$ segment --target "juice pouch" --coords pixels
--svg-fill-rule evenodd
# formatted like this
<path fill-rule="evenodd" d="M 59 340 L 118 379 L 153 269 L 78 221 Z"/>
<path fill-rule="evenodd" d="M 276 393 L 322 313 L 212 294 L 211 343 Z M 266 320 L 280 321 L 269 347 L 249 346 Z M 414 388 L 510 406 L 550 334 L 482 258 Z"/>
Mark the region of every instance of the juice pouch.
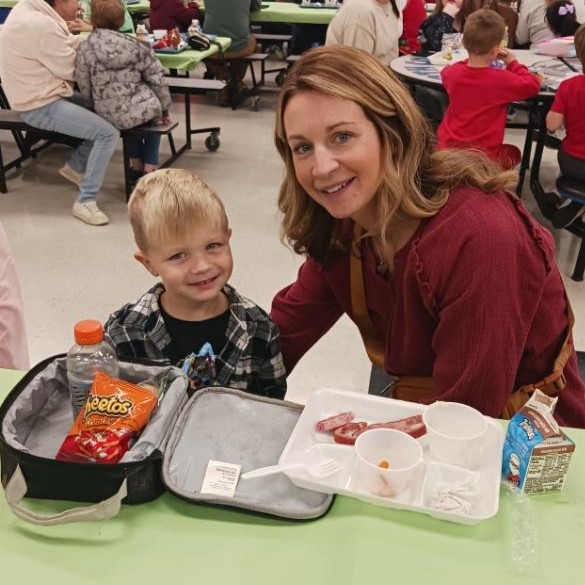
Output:
<path fill-rule="evenodd" d="M 158 401 L 157 397 L 150 389 L 141 387 L 126 381 L 111 377 L 99 371 L 96 376 L 86 403 L 77 416 L 74 423 L 57 454 L 56 459 L 66 461 L 100 463 L 117 463 L 129 448 L 131 442 L 146 425 Z"/>

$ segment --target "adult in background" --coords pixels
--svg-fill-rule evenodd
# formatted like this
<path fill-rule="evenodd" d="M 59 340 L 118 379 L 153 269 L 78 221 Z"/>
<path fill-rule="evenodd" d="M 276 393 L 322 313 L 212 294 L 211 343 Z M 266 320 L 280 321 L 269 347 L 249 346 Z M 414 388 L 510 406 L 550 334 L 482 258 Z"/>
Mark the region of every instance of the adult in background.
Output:
<path fill-rule="evenodd" d="M 73 204 L 73 216 L 90 225 L 103 225 L 108 223 L 108 218 L 97 206 L 96 199 L 103 182 L 109 161 L 115 149 L 119 136 L 119 131 L 96 114 L 76 103 L 72 85 L 74 78 L 74 61 L 81 38 L 70 33 L 66 22 L 74 19 L 78 8 L 77 0 L 20 0 L 11 11 L 0 33 L 0 76 L 4 90 L 13 109 L 19 112 L 24 121 L 35 128 L 57 132 L 85 140 L 59 172 L 66 179 L 80 187 L 79 199 Z"/>
<path fill-rule="evenodd" d="M 422 53 L 429 54 L 440 51 L 442 47 L 442 39 L 444 34 L 462 33 L 467 18 L 475 11 L 484 8 L 491 10 L 499 14 L 504 20 L 508 35 L 507 45 L 512 49 L 515 45 L 515 39 L 518 20 L 518 15 L 506 2 L 498 0 L 438 0 L 432 13 L 423 23 L 421 27 Z"/>
<path fill-rule="evenodd" d="M 510 190 L 516 185 L 516 174 L 503 171 L 480 152 L 456 150 L 435 151 L 431 131 L 409 93 L 387 68 L 363 51 L 347 47 L 323 47 L 306 53 L 287 76 L 277 102 L 275 144 L 286 166 L 278 201 L 284 236 L 297 253 L 307 256 L 295 281 L 274 296 L 271 316 L 279 326 L 286 371 L 290 373 L 298 361 L 345 312 L 358 325 L 371 360 L 399 378 L 394 397 L 426 403 L 442 400 L 465 403 L 492 417 L 511 416 L 537 387 L 559 397 L 555 417 L 562 424 L 585 428 L 585 386 L 580 378 L 571 336 L 571 315 L 563 283 L 554 259 L 554 243 L 550 233 L 537 223 Z"/>
<path fill-rule="evenodd" d="M 27 370 L 30 366 L 22 307 L 22 298 L 14 260 L 6 234 L 2 224 L 0 224 L 0 367 Z"/>
<path fill-rule="evenodd" d="M 219 100 L 221 104 L 227 106 L 247 95 L 248 89 L 243 81 L 249 63 L 240 59 L 255 52 L 257 45 L 256 39 L 250 31 L 250 13 L 261 10 L 261 0 L 205 0 L 205 16 L 203 32 L 233 39 L 230 48 L 223 55 L 225 63 L 220 57 L 208 59 L 206 63 L 207 70 L 215 77 L 229 79 L 229 85 L 219 92 Z"/>
<path fill-rule="evenodd" d="M 78 0 L 80 9 L 76 19 L 68 22 L 69 30 L 74 33 L 79 32 L 90 32 L 94 29 L 91 23 L 91 0 Z M 124 8 L 124 20 L 118 32 L 125 33 L 134 33 L 135 31 L 133 20 L 128 10 L 127 5 L 125 0 L 121 0 Z"/>
<path fill-rule="evenodd" d="M 150 11 L 149 18 L 151 30 L 162 29 L 168 30 L 177 27 L 183 32 L 186 32 L 193 20 L 202 20 L 199 10 L 199 5 L 195 2 L 191 2 L 185 3 L 181 0 L 150 0 Z"/>
<path fill-rule="evenodd" d="M 384 65 L 389 66 L 392 60 L 399 55 L 399 40 L 402 33 L 402 10 L 405 4 L 405 0 L 346 0 L 331 21 L 327 29 L 326 45 L 344 45 L 361 49 L 376 57 Z"/>

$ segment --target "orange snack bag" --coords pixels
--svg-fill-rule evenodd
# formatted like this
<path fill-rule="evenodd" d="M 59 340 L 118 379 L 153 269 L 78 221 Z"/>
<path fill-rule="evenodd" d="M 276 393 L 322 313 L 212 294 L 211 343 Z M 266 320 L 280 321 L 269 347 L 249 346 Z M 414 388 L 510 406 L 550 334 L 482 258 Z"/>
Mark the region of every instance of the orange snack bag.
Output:
<path fill-rule="evenodd" d="M 128 449 L 130 442 L 146 425 L 158 401 L 156 395 L 150 390 L 120 379 L 111 377 L 99 371 L 95 377 L 87 402 L 80 412 L 57 454 L 56 459 L 66 461 L 102 463 L 117 463 Z"/>

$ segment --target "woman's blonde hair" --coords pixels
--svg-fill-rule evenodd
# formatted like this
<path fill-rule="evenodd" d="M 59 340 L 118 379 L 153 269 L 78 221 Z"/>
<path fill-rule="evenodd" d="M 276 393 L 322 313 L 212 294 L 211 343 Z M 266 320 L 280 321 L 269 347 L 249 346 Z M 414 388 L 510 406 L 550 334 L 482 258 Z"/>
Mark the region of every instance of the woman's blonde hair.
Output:
<path fill-rule="evenodd" d="M 181 169 L 160 169 L 142 177 L 134 190 L 128 204 L 128 212 L 137 246 L 142 252 L 146 252 L 153 246 L 159 245 L 168 240 L 186 237 L 202 227 L 228 231 L 229 223 L 223 204 L 215 192 L 197 175 Z"/>
<path fill-rule="evenodd" d="M 279 192 L 278 207 L 283 214 L 282 235 L 298 254 L 308 254 L 322 262 L 330 251 L 346 247 L 338 239 L 341 222 L 331 217 L 327 211 L 309 197 L 297 180 L 291 150 L 288 144 L 284 119 L 286 107 L 294 95 L 303 91 L 314 91 L 336 98 L 351 100 L 361 106 L 366 116 L 375 125 L 382 147 L 382 176 L 377 196 L 379 222 L 368 235 L 378 235 L 385 240 L 392 220 L 397 214 L 404 217 L 425 218 L 433 216 L 445 205 L 450 191 L 460 185 L 475 186 L 489 193 L 511 187 L 516 180 L 516 173 L 504 172 L 483 154 L 471 151 L 435 151 L 434 137 L 428 124 L 407 90 L 390 71 L 369 54 L 361 50 L 344 46 L 314 48 L 302 57 L 287 76 L 277 102 L 275 137 L 276 147 L 285 164 L 285 176 Z"/>

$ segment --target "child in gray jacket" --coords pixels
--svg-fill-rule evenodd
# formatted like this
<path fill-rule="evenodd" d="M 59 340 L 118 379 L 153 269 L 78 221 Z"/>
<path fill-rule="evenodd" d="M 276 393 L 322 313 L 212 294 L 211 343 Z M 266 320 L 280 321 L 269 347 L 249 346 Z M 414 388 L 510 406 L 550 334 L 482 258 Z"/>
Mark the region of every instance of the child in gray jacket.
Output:
<path fill-rule="evenodd" d="M 124 20 L 124 6 L 120 0 L 91 0 L 91 20 L 94 30 L 77 52 L 75 64 L 75 78 L 82 96 L 89 101 L 96 113 L 121 130 L 148 123 L 170 122 L 168 114 L 172 99 L 165 81 L 164 69 L 150 46 L 118 31 Z M 134 138 L 130 146 L 131 165 L 135 179 L 158 168 L 158 155 L 161 135 L 152 135 L 145 139 Z"/>

